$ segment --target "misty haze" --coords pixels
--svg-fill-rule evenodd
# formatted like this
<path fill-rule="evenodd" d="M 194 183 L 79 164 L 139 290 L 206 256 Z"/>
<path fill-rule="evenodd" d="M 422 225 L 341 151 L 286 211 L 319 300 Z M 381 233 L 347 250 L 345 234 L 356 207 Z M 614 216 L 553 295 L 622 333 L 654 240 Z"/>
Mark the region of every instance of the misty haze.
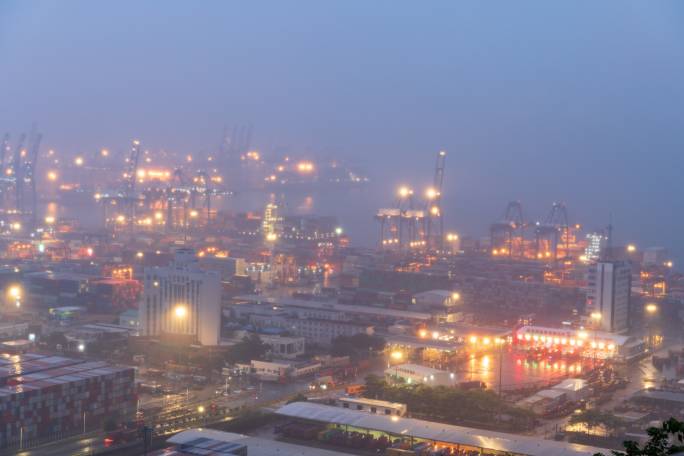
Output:
<path fill-rule="evenodd" d="M 672 436 L 667 455 L 684 449 L 675 435 L 684 423 L 684 246 L 680 197 L 684 109 L 684 6 L 676 2 L 312 2 L 6 1 L 0 4 L 0 233 L 0 452 L 27 456 L 207 454 L 332 454 L 577 456 L 626 451 L 626 441 L 656 445 L 655 427 Z"/>

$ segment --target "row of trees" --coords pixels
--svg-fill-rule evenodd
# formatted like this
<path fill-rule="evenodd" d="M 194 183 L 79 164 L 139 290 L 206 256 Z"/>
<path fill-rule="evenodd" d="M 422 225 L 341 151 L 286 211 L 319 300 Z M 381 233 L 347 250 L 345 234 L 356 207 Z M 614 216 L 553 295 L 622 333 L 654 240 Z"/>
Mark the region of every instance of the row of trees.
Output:
<path fill-rule="evenodd" d="M 440 417 L 449 421 L 472 421 L 484 423 L 490 423 L 498 412 L 499 406 L 498 396 L 494 391 L 477 389 L 469 390 L 463 390 L 444 386 L 432 387 L 413 383 L 407 384 L 389 385 L 376 374 L 369 374 L 365 379 L 366 383 L 361 393 L 364 398 L 379 399 L 407 404 L 408 412 L 423 414 L 427 417 Z M 528 410 L 501 404 L 501 412 L 512 417 L 518 421 L 527 421 L 535 418 L 537 414 Z"/>
<path fill-rule="evenodd" d="M 627 423 L 611 414 L 610 412 L 600 410 L 600 409 L 593 408 L 584 410 L 579 413 L 573 414 L 567 423 L 572 426 L 578 425 L 586 427 L 588 431 L 594 429 L 597 427 L 602 427 L 611 433 L 616 430 L 627 426 Z"/>

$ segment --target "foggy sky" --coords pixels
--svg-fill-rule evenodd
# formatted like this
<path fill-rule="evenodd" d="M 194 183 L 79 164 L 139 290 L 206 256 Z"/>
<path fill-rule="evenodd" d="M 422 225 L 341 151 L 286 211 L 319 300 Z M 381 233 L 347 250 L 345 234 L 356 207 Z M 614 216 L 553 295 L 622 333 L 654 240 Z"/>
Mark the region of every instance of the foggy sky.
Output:
<path fill-rule="evenodd" d="M 268 150 L 277 127 L 276 145 L 296 150 L 341 151 L 345 156 L 363 159 L 374 183 L 368 198 L 377 198 L 377 207 L 388 205 L 401 184 L 422 192 L 430 185 L 437 150 L 447 151 L 443 204 L 449 230 L 482 238 L 509 200 L 520 200 L 535 220 L 543 220 L 554 202 L 566 202 L 575 222 L 591 227 L 605 226 L 612 211 L 616 243 L 634 243 L 640 248 L 658 245 L 669 247 L 672 257 L 684 259 L 681 177 L 684 109 L 684 6 L 677 2 L 364 2 L 225 2 L 116 2 L 0 2 L 0 133 L 11 132 L 13 141 L 37 120 L 46 147 L 62 154 L 105 149 L 127 151 L 135 138 L 147 149 L 190 153 L 217 148 L 223 126 L 254 124 L 253 150 Z"/>

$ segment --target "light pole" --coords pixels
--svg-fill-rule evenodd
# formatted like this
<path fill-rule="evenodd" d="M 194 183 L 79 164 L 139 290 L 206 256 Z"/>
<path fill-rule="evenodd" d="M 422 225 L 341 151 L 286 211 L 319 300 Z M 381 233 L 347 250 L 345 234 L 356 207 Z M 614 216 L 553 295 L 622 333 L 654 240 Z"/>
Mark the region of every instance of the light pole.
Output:
<path fill-rule="evenodd" d="M 597 340 L 598 321 L 601 317 L 601 313 L 592 313 L 591 315 L 594 320 L 595 333 L 594 350 L 594 360 L 593 367 L 595 370 L 596 366 L 596 362 L 597 352 L 598 347 Z"/>
<path fill-rule="evenodd" d="M 654 347 L 654 345 L 652 340 L 652 336 L 653 314 L 657 309 L 657 308 L 654 304 L 650 304 L 646 306 L 646 310 L 648 311 L 651 316 L 649 319 L 649 344 L 652 351 Z"/>
<path fill-rule="evenodd" d="M 402 353 L 400 352 L 396 352 L 392 353 L 392 357 L 393 357 L 397 360 L 397 364 L 395 364 L 395 379 L 394 384 L 396 385 L 398 382 L 398 366 L 399 361 L 402 357 Z"/>
<path fill-rule="evenodd" d="M 142 260 L 143 254 L 142 252 L 138 252 L 137 255 L 139 259 L 139 263 L 142 267 Z"/>
<path fill-rule="evenodd" d="M 143 433 L 144 443 L 144 456 L 148 455 L 147 454 L 147 434 L 150 433 L 155 432 L 155 428 L 150 427 L 146 425 L 138 429 L 138 431 Z"/>
<path fill-rule="evenodd" d="M 176 314 L 178 317 L 178 322 L 179 342 L 178 341 L 179 348 L 179 359 L 178 372 L 180 375 L 181 359 L 181 319 L 185 314 L 185 308 L 183 307 L 180 307 L 176 308 Z"/>
<path fill-rule="evenodd" d="M 200 406 L 199 409 L 200 413 L 203 413 L 203 417 L 204 427 L 206 427 L 206 415 L 204 407 Z"/>
<path fill-rule="evenodd" d="M 502 372 L 503 350 L 503 346 L 505 342 L 505 339 L 496 339 L 495 342 L 499 344 L 500 350 L 500 362 L 499 371 L 500 369 L 499 387 L 498 396 L 499 394 L 498 415 L 498 421 L 500 424 L 501 412 L 501 402 L 502 380 Z"/>
<path fill-rule="evenodd" d="M 473 364 L 471 365 L 470 372 L 470 381 L 472 381 L 472 375 L 474 367 L 475 349 L 476 351 L 475 345 L 477 341 L 476 337 L 472 336 L 474 337 L 469 338 L 473 345 L 473 356 L 472 354 Z"/>
<path fill-rule="evenodd" d="M 447 238 L 451 243 L 451 254 L 455 254 L 454 243 L 454 241 L 458 239 L 458 237 L 457 235 L 449 234 L 447 237 Z"/>

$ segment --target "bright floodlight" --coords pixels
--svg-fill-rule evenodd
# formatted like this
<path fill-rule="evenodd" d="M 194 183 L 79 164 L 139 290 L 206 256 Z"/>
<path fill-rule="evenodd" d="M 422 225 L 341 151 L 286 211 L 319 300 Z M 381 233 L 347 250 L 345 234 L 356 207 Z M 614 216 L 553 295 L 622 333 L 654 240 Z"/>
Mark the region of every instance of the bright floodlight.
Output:
<path fill-rule="evenodd" d="M 176 310 L 176 312 L 177 316 L 181 317 L 185 315 L 185 308 L 181 307 L 178 307 Z"/>
<path fill-rule="evenodd" d="M 599 319 L 601 318 L 601 314 L 599 313 L 593 313 L 591 314 L 592 318 Z"/>
<path fill-rule="evenodd" d="M 17 296 L 19 293 L 19 289 L 15 287 L 16 288 L 12 288 L 11 291 L 12 296 Z"/>
<path fill-rule="evenodd" d="M 651 304 L 646 307 L 646 309 L 650 312 L 652 312 L 656 310 L 656 306 L 652 304 Z"/>
<path fill-rule="evenodd" d="M 474 336 L 470 338 L 470 341 L 473 343 L 475 343 L 477 339 L 476 340 L 476 336 L 475 338 Z"/>

